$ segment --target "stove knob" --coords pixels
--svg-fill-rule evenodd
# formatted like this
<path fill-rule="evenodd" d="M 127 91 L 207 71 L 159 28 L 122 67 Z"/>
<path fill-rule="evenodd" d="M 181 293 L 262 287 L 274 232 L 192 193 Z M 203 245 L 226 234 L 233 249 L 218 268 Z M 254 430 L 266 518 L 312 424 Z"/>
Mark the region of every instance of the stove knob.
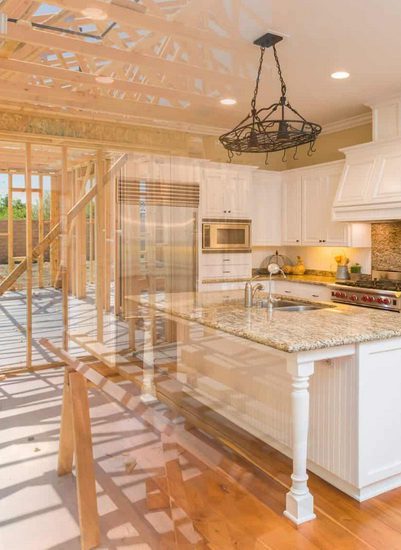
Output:
<path fill-rule="evenodd" d="M 358 299 L 356 295 L 351 295 L 350 297 L 351 301 L 355 301 L 354 302 L 358 300 L 356 299 Z"/>
<path fill-rule="evenodd" d="M 338 291 L 336 293 L 335 291 L 335 295 L 338 299 L 339 298 L 342 296 L 342 293 Z"/>
<path fill-rule="evenodd" d="M 390 304 L 390 300 L 388 298 L 384 298 L 386 299 L 383 299 L 383 304 L 388 305 Z"/>
<path fill-rule="evenodd" d="M 362 297 L 362 301 L 367 302 L 368 300 L 368 296 L 364 295 Z"/>
<path fill-rule="evenodd" d="M 347 296 L 345 292 L 342 292 L 341 295 L 341 297 L 345 299 Z"/>
<path fill-rule="evenodd" d="M 383 303 L 383 299 L 380 297 L 379 296 L 376 300 L 376 302 L 380 304 Z"/>

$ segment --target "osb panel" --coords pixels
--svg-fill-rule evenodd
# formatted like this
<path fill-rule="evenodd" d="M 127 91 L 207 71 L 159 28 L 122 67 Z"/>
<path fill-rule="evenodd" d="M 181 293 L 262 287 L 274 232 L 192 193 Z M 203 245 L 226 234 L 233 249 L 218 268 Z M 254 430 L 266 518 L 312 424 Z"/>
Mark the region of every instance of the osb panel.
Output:
<path fill-rule="evenodd" d="M 372 224 L 372 268 L 378 270 L 401 270 L 401 222 L 391 222 L 389 223 L 378 223 Z"/>
<path fill-rule="evenodd" d="M 93 141 L 97 143 L 124 145 L 129 147 L 169 149 L 173 146 L 181 150 L 188 150 L 191 135 L 174 131 L 142 127 L 138 127 L 90 120 L 76 119 L 61 119 L 50 116 L 0 111 L 0 131 L 21 134 L 29 134 L 33 136 L 41 136 L 62 138 L 76 140 Z"/>
<path fill-rule="evenodd" d="M 32 140 L 41 142 L 49 140 L 58 143 L 100 145 L 111 148 L 116 148 L 128 150 L 137 150 L 162 153 L 188 157 L 201 158 L 218 162 L 227 162 L 227 154 L 216 136 L 206 135 L 146 126 L 137 126 L 84 119 L 66 118 L 62 119 L 44 114 L 26 113 L 19 113 L 8 111 L 3 108 L 0 112 L 0 138 L 17 137 L 24 139 L 26 135 Z M 281 162 L 281 154 L 274 153 L 269 157 L 269 165 L 265 165 L 265 155 L 242 155 L 233 159 L 233 163 L 251 165 L 270 170 L 285 170 L 285 163 Z"/>

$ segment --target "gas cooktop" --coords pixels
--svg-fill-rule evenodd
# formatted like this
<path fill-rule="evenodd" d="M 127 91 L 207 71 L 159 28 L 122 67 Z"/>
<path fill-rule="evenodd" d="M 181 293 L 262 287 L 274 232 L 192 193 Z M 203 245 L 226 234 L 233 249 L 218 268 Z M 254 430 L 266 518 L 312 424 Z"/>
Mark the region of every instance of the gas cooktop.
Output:
<path fill-rule="evenodd" d="M 395 292 L 401 291 L 401 281 L 392 280 L 386 279 L 361 279 L 354 281 L 337 281 L 336 285 L 339 284 L 345 286 L 361 288 L 382 290 L 397 291 Z"/>
<path fill-rule="evenodd" d="M 401 312 L 401 272 L 394 272 L 372 271 L 372 279 L 361 279 L 354 281 L 337 281 L 334 285 L 330 285 L 332 289 L 331 296 L 332 301 L 398 312 Z"/>

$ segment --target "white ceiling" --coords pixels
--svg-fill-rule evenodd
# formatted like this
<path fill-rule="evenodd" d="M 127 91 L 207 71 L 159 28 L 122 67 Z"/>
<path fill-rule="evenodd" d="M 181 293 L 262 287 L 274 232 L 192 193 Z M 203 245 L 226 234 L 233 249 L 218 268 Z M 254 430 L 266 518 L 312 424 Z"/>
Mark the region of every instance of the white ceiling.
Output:
<path fill-rule="evenodd" d="M 0 48 L 0 102 L 6 104 L 16 102 L 31 108 L 76 115 L 185 128 L 230 128 L 248 112 L 259 55 L 258 48 L 252 45 L 254 39 L 269 31 L 286 35 L 277 47 L 291 104 L 308 119 L 323 125 L 368 112 L 365 104 L 373 99 L 401 93 L 401 0 L 141 0 L 137 3 L 132 0 L 50 0 L 45 4 L 31 0 L 4 0 L 2 10 L 19 23 L 11 22 Z M 258 107 L 267 106 L 279 97 L 279 85 L 273 63 L 272 51 L 267 49 Z M 105 8 L 108 16 L 105 21 L 92 21 L 82 15 L 81 11 L 84 6 Z M 349 80 L 337 81 L 330 78 L 332 71 L 344 69 L 351 73 Z M 220 106 L 219 98 L 232 95 L 239 100 L 236 107 Z M 105 38 L 93 40 L 70 33 L 83 30 L 99 36 L 105 31 Z M 97 84 L 95 75 L 112 76 L 115 84 L 107 86 Z M 31 23 L 58 26 L 58 31 L 30 28 Z M 137 12 L 137 6 L 142 6 L 146 13 Z"/>
<path fill-rule="evenodd" d="M 267 24 L 269 28 L 288 35 L 277 47 L 285 78 L 287 82 L 289 99 L 296 108 L 312 119 L 323 124 L 336 121 L 363 113 L 366 109 L 365 104 L 387 95 L 401 93 L 401 0 L 270 0 L 262 2 L 255 0 L 243 0 L 260 13 L 269 13 Z M 346 69 L 351 75 L 347 80 L 333 80 L 329 74 L 340 69 Z M 249 25 L 243 32 L 249 40 L 265 29 Z M 274 97 L 269 89 L 271 80 L 265 77 L 263 89 L 266 99 Z M 279 91 L 277 82 L 274 91 Z"/>

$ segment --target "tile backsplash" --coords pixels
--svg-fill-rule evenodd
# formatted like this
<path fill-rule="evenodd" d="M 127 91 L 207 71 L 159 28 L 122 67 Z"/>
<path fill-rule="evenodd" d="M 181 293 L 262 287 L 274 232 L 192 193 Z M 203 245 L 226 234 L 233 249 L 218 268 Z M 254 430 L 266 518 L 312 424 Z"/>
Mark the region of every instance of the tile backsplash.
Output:
<path fill-rule="evenodd" d="M 397 222 L 376 223 L 372 224 L 372 268 L 376 270 L 394 270 L 401 271 L 401 221 L 395 221 Z"/>

